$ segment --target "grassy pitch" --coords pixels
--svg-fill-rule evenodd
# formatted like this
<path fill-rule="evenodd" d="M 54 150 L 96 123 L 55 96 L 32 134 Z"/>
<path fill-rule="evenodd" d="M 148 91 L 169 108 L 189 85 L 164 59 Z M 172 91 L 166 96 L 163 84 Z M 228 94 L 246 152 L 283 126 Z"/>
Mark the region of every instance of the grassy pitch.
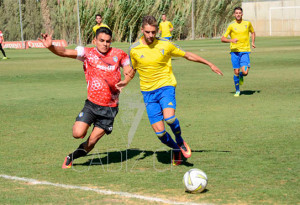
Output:
<path fill-rule="evenodd" d="M 177 103 L 177 116 L 180 122 L 184 138 L 193 150 L 192 157 L 176 168 L 170 165 L 170 150 L 162 145 L 155 135 L 144 112 L 140 121 L 135 118 L 142 104 L 142 97 L 139 90 L 138 74 L 122 93 L 120 99 L 120 111 L 116 119 L 113 133 L 102 138 L 91 153 L 86 157 L 76 160 L 72 169 L 62 170 L 61 165 L 66 155 L 74 150 L 83 140 L 72 139 L 72 125 L 86 98 L 86 85 L 81 62 L 75 60 L 57 57 L 45 49 L 13 50 L 6 49 L 8 60 L 0 60 L 0 175 L 6 175 L 30 178 L 55 183 L 88 187 L 162 198 L 179 202 L 211 203 L 216 204 L 296 204 L 300 202 L 299 185 L 299 124 L 300 50 L 299 37 L 257 38 L 256 47 L 251 54 L 251 69 L 241 88 L 242 94 L 239 98 L 234 98 L 233 72 L 230 61 L 229 44 L 223 44 L 219 40 L 177 41 L 184 50 L 194 52 L 216 64 L 224 73 L 223 77 L 214 74 L 206 66 L 188 61 L 182 58 L 173 58 L 173 70 L 178 82 L 176 91 Z M 9 180 L 0 177 L 0 204 L 38 204 L 42 203 L 59 204 L 81 203 L 94 204 L 155 204 L 151 202 L 114 195 L 109 196 L 87 191 L 69 189 Z M 200 194 L 189 194 L 184 192 L 182 177 L 191 168 L 201 168 L 208 176 L 208 185 L 206 191 Z M 128 134 L 133 125 L 138 125 L 131 143 L 128 147 Z M 128 50 L 128 44 L 116 43 L 112 46 Z"/>

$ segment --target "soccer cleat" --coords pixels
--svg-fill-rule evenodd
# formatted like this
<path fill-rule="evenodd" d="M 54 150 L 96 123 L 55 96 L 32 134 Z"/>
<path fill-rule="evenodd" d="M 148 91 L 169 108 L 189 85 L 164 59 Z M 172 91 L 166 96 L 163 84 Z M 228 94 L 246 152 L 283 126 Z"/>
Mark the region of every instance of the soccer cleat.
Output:
<path fill-rule="evenodd" d="M 173 157 L 172 162 L 173 166 L 177 166 L 181 164 L 182 162 L 181 156 L 181 152 L 179 151 L 174 152 L 173 150 Z"/>
<path fill-rule="evenodd" d="M 1 58 L 4 60 L 9 59 L 6 57 Z"/>
<path fill-rule="evenodd" d="M 67 169 L 72 167 L 72 162 L 69 156 L 65 157 L 65 159 L 63 165 L 62 164 L 62 169 Z"/>
<path fill-rule="evenodd" d="M 243 76 L 240 75 L 239 78 L 239 85 L 243 85 L 244 81 Z"/>
<path fill-rule="evenodd" d="M 236 91 L 236 94 L 235 92 L 234 97 L 239 97 L 240 95 L 240 91 Z"/>
<path fill-rule="evenodd" d="M 191 150 L 187 143 L 184 141 L 183 140 L 183 144 L 180 146 L 178 145 L 182 153 L 185 158 L 190 158 L 192 153 L 191 154 Z"/>

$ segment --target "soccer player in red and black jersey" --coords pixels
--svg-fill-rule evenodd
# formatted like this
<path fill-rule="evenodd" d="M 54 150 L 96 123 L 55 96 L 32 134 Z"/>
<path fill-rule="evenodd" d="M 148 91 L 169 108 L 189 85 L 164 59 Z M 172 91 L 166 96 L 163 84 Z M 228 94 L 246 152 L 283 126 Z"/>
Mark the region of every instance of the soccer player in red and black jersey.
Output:
<path fill-rule="evenodd" d="M 132 69 L 130 65 L 129 56 L 123 51 L 119 49 L 110 47 L 112 37 L 112 33 L 110 29 L 102 27 L 97 30 L 95 40 L 96 47 L 91 48 L 78 46 L 74 49 L 66 49 L 63 47 L 59 47 L 52 45 L 52 39 L 51 35 L 45 34 L 41 34 L 43 38 L 39 39 L 44 45 L 48 49 L 55 54 L 62 57 L 67 57 L 77 59 L 83 62 L 83 67 L 87 83 L 87 87 L 88 95 L 83 108 L 77 117 L 73 127 L 73 138 L 84 138 L 91 124 L 94 125 L 93 131 L 86 141 L 81 144 L 75 151 L 67 156 L 62 166 L 63 169 L 72 167 L 72 161 L 78 158 L 86 155 L 92 150 L 99 139 L 105 134 L 109 134 L 112 132 L 114 119 L 118 112 L 118 99 L 120 91 L 125 87 L 132 78 L 129 74 Z M 125 79 L 121 81 L 121 76 L 120 67 L 123 67 Z"/>
<path fill-rule="evenodd" d="M 6 60 L 7 58 L 5 52 L 2 47 L 2 43 L 4 42 L 4 39 L 2 31 L 0 29 L 0 49 L 4 57 L 3 56 L 3 60 Z"/>

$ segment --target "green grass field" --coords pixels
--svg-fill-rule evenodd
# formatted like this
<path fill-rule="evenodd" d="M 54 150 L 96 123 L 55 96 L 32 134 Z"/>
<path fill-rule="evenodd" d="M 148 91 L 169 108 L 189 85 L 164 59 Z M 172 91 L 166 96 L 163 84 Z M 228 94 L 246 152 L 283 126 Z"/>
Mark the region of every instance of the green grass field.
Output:
<path fill-rule="evenodd" d="M 192 157 L 179 166 L 173 168 L 170 164 L 170 151 L 157 138 L 149 124 L 145 111 L 129 148 L 127 144 L 127 136 L 138 109 L 131 105 L 142 103 L 142 97 L 140 93 L 138 75 L 122 93 L 120 99 L 120 110 L 116 119 L 113 133 L 102 138 L 91 153 L 86 157 L 76 160 L 72 169 L 62 171 L 61 166 L 65 156 L 85 140 L 77 140 L 72 138 L 72 125 L 86 98 L 86 84 L 80 61 L 57 57 L 45 49 L 13 50 L 5 49 L 9 60 L 0 60 L 0 175 L 5 175 L 29 178 L 61 184 L 72 185 L 129 193 L 181 202 L 220 204 L 300 204 L 299 181 L 299 153 L 300 141 L 299 137 L 300 107 L 300 37 L 274 37 L 272 38 L 257 38 L 256 48 L 251 55 L 251 68 L 242 88 L 242 96 L 234 98 L 233 72 L 231 66 L 229 51 L 229 44 L 222 44 L 219 39 L 215 40 L 181 41 L 177 43 L 187 51 L 194 52 L 216 64 L 224 73 L 223 77 L 216 75 L 203 65 L 187 61 L 182 58 L 173 58 L 173 69 L 178 82 L 177 89 L 177 116 L 180 121 L 184 137 L 193 150 Z M 0 177 L 0 204 L 155 204 L 159 203 L 114 195 L 106 195 L 75 189 L 68 189 L 46 185 L 34 185 L 33 183 L 10 180 Z M 204 170 L 208 176 L 209 182 L 206 190 L 199 194 L 189 194 L 184 192 L 182 177 L 190 168 L 198 168 Z M 128 50 L 128 44 L 116 43 L 112 46 Z"/>

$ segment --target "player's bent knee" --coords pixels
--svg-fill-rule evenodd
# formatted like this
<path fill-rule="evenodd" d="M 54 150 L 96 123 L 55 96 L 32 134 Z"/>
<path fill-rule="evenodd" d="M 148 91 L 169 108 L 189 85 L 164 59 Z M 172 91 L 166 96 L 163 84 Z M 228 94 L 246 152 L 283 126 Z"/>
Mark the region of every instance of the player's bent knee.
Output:
<path fill-rule="evenodd" d="M 248 75 L 248 71 L 243 71 L 242 74 L 243 72 L 243 76 L 247 76 Z"/>
<path fill-rule="evenodd" d="M 86 132 L 83 132 L 73 127 L 73 137 L 77 139 L 80 138 L 84 138 L 86 134 Z"/>

